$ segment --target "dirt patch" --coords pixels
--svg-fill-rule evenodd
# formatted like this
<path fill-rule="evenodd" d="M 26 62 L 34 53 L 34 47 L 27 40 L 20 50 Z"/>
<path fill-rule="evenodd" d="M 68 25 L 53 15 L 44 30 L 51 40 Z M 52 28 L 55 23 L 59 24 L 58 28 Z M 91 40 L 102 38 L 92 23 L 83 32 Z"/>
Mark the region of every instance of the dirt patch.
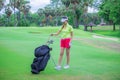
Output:
<path fill-rule="evenodd" d="M 116 42 L 117 41 L 112 42 L 108 41 L 108 42 L 103 40 L 99 40 L 95 39 L 95 40 L 88 38 L 75 38 L 72 40 L 76 40 L 81 42 L 87 45 L 93 46 L 94 47 L 106 49 L 113 50 L 119 52 L 120 52 L 120 43 Z"/>
<path fill-rule="evenodd" d="M 118 41 L 120 39 L 108 37 L 103 36 L 93 35 L 93 38 L 98 38 L 110 40 L 114 41 Z"/>

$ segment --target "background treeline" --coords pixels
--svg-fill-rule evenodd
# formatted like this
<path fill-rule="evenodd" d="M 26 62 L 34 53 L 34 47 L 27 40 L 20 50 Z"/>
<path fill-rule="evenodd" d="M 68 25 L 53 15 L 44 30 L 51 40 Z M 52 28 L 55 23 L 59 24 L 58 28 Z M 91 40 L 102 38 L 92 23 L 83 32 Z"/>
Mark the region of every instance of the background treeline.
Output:
<path fill-rule="evenodd" d="M 38 13 L 28 13 L 26 17 L 26 19 L 24 15 L 25 14 L 21 14 L 21 17 L 18 24 L 17 19 L 15 22 L 14 19 L 14 14 L 11 14 L 11 15 L 8 19 L 7 15 L 4 14 L 0 16 L 0 26 L 42 26 L 40 27 L 45 26 L 57 26 L 61 25 L 61 21 L 60 20 L 62 16 L 52 17 L 54 16 L 50 15 L 46 18 L 44 14 L 40 16 L 39 17 Z M 93 21 L 95 24 L 99 24 L 101 22 L 101 18 L 96 14 L 98 13 L 88 13 L 89 17 L 88 22 L 89 22 Z M 70 14 L 66 14 L 69 18 L 69 22 L 72 26 L 74 24 L 73 21 L 72 15 Z M 79 21 L 82 26 L 84 23 L 84 19 L 86 18 L 83 17 L 79 19 L 81 20 Z M 17 18 L 17 13 L 15 14 L 16 16 Z"/>
<path fill-rule="evenodd" d="M 115 30 L 115 26 L 116 24 L 119 25 L 120 23 L 120 17 L 119 19 L 120 11 L 120 0 L 49 0 L 51 1 L 49 5 L 47 5 L 43 8 L 39 8 L 35 13 L 31 13 L 31 6 L 29 5 L 30 1 L 28 0 L 9 0 L 9 2 L 8 4 L 4 4 L 6 3 L 6 0 L 0 0 L 0 11 L 3 11 L 4 9 L 4 13 L 0 14 L 0 26 L 57 26 L 61 25 L 61 24 L 60 20 L 61 16 L 68 16 L 69 18 L 69 22 L 74 28 L 78 28 L 80 24 L 81 25 L 84 25 L 84 30 L 87 31 L 87 27 L 90 26 L 92 26 L 100 24 L 104 24 L 113 25 L 113 30 Z M 98 10 L 98 12 L 94 13 L 88 13 L 88 8 L 90 7 Z"/>
<path fill-rule="evenodd" d="M 0 2 L 2 5 L 0 9 L 0 11 L 3 7 L 5 11 L 4 11 L 5 13 L 0 16 L 0 25 L 3 26 L 28 26 L 32 25 L 39 26 L 57 26 L 61 25 L 61 24 L 60 20 L 61 16 L 68 16 L 69 18 L 69 23 L 75 27 L 78 28 L 79 26 L 79 24 L 87 24 L 91 22 L 94 22 L 92 23 L 96 24 L 100 23 L 100 18 L 98 14 L 96 13 L 87 13 L 89 5 L 90 6 L 92 6 L 92 2 L 93 4 L 94 0 L 84 1 L 86 0 L 51 0 L 51 3 L 43 8 L 39 8 L 37 12 L 33 13 L 30 12 L 31 6 L 28 4 L 30 3 L 29 0 L 9 0 L 9 4 L 6 4 L 5 6 L 5 0 L 1 0 Z"/>

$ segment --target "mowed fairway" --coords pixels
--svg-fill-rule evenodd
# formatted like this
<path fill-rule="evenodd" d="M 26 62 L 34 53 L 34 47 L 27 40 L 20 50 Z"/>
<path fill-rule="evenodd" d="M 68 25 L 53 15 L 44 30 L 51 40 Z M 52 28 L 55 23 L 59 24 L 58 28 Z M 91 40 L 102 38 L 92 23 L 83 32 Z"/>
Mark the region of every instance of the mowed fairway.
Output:
<path fill-rule="evenodd" d="M 39 46 L 45 44 L 49 37 L 50 33 L 56 32 L 59 28 L 47 27 L 20 27 L 1 27 L 0 30 L 0 80 L 120 80 L 120 38 L 116 41 L 102 38 L 97 38 L 93 37 L 93 35 L 97 35 L 99 34 L 88 33 L 90 32 L 85 32 L 81 30 L 74 30 L 74 38 L 72 43 L 71 54 L 70 69 L 66 70 L 62 69 L 63 70 L 57 71 L 53 68 L 55 66 L 51 59 L 49 61 L 45 70 L 46 71 L 41 72 L 40 74 L 36 75 L 31 74 L 31 64 L 34 58 L 34 49 Z M 51 38 L 54 40 L 54 44 L 50 45 L 53 49 L 51 52 L 51 54 L 57 64 L 59 53 L 59 44 L 60 36 Z M 65 65 L 65 54 L 62 62 L 62 66 Z"/>

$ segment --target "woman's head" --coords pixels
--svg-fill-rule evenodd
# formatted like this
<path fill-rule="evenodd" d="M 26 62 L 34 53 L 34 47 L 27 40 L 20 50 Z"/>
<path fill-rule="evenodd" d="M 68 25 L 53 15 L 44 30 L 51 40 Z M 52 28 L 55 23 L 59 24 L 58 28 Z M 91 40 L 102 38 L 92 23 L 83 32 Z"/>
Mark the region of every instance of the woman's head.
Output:
<path fill-rule="evenodd" d="M 69 17 L 66 16 L 62 17 L 61 21 L 63 24 L 67 24 L 68 20 L 68 18 Z"/>

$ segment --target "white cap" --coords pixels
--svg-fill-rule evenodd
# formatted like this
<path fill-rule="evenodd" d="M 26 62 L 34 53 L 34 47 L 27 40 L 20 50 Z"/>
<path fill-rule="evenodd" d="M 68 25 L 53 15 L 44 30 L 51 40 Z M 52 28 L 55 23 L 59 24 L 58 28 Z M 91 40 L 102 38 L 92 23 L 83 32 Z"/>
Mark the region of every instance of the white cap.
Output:
<path fill-rule="evenodd" d="M 65 22 L 65 21 L 69 19 L 67 18 L 69 17 L 66 16 L 62 17 L 61 22 Z"/>

